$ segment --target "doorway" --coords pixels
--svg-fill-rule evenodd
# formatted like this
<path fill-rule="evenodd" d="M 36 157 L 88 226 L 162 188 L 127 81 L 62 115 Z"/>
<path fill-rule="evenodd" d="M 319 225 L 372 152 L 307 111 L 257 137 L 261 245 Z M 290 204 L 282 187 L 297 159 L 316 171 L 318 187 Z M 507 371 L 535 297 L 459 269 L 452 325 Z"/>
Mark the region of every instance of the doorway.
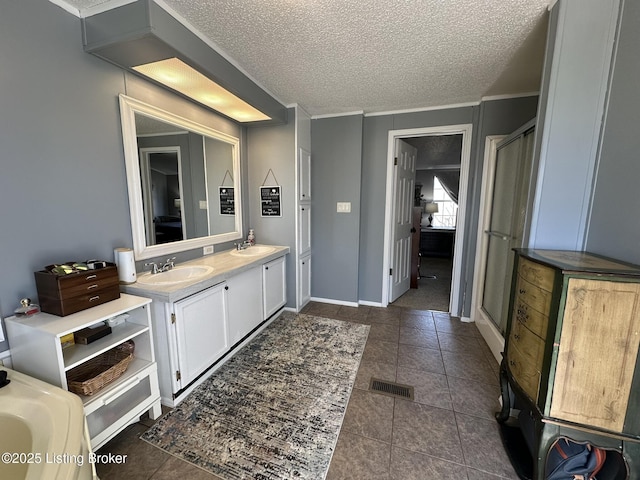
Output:
<path fill-rule="evenodd" d="M 450 289 L 450 298 L 446 311 L 459 316 L 461 304 L 459 299 L 461 283 L 462 255 L 464 241 L 465 215 L 470 158 L 472 125 L 467 124 L 456 125 L 398 130 L 389 131 L 388 140 L 387 182 L 385 216 L 385 240 L 383 264 L 383 278 L 382 305 L 386 306 L 391 302 L 392 270 L 393 263 L 398 263 L 396 247 L 393 240 L 394 236 L 394 215 L 398 209 L 396 203 L 398 199 L 396 182 L 397 178 L 395 161 L 398 142 L 413 138 L 461 135 L 462 143 L 459 166 L 459 185 L 457 223 L 453 236 L 453 250 L 451 270 Z M 409 256 L 411 249 L 404 249 Z"/>

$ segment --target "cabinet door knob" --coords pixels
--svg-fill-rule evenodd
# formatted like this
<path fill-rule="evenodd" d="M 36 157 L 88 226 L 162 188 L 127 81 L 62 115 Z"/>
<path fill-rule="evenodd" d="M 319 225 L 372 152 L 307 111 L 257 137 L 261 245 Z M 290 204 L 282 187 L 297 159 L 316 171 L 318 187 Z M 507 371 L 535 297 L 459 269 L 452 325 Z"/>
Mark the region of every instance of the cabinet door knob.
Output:
<path fill-rule="evenodd" d="M 227 286 L 223 287 L 226 289 L 224 290 L 229 290 L 229 287 Z"/>
<path fill-rule="evenodd" d="M 270 268 L 267 266 L 265 266 L 265 270 L 268 270 Z"/>

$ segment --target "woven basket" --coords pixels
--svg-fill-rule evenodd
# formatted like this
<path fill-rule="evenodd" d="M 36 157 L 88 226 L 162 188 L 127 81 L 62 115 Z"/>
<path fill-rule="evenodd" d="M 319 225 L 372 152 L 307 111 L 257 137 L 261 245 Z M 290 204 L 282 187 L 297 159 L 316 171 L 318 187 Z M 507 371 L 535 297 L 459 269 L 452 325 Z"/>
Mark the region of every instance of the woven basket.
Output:
<path fill-rule="evenodd" d="M 68 390 L 74 393 L 89 396 L 94 394 L 121 376 L 126 370 L 132 359 L 135 346 L 133 341 L 129 340 L 108 351 L 101 354 L 67 372 L 67 380 Z"/>

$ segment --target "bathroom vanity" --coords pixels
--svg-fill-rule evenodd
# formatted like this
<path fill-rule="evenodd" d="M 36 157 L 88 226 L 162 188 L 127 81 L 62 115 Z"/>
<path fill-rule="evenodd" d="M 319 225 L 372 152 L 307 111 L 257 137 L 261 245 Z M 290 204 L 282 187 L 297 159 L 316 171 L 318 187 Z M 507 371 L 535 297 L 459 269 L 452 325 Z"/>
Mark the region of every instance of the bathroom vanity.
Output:
<path fill-rule="evenodd" d="M 227 251 L 204 257 L 177 266 L 174 270 L 187 272 L 187 280 L 174 281 L 170 275 L 172 271 L 156 274 L 147 273 L 139 275 L 136 283 L 122 287 L 124 291 L 153 299 L 151 313 L 162 403 L 173 408 L 194 388 L 208 377 L 211 373 L 280 312 L 286 303 L 286 256 L 289 252 L 289 247 L 257 245 L 241 251 Z M 193 277 L 188 276 L 193 271 L 202 272 Z"/>
<path fill-rule="evenodd" d="M 5 321 L 8 336 L 11 346 L 13 369 L 66 390 L 68 386 L 67 375 L 69 371 L 130 340 L 134 341 L 135 347 L 133 359 L 124 373 L 115 380 L 93 395 L 80 395 L 84 408 L 92 447 L 95 451 L 116 435 L 129 424 L 138 421 L 141 415 L 147 411 L 153 420 L 161 415 L 159 388 L 151 328 L 150 299 L 124 294 L 117 299 L 64 317 L 41 313 L 26 317 L 9 317 Z M 75 344 L 64 348 L 60 339 L 82 329 L 113 318 L 119 318 L 121 322 L 113 326 L 111 333 L 87 345 Z"/>

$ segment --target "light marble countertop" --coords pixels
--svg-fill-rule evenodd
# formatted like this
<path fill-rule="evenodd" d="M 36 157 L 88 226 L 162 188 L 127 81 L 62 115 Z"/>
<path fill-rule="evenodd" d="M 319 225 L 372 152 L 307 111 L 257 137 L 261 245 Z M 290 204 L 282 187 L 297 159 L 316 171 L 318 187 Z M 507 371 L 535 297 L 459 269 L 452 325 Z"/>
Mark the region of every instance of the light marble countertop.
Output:
<path fill-rule="evenodd" d="M 253 256 L 241 256 L 232 254 L 233 250 L 223 251 L 178 264 L 175 267 L 205 265 L 215 269 L 208 275 L 194 280 L 171 284 L 154 285 L 138 283 L 120 285 L 121 291 L 129 294 L 141 296 L 168 303 L 174 302 L 199 292 L 207 288 L 225 281 L 231 277 L 285 255 L 290 252 L 290 248 L 286 246 L 264 245 L 275 249 L 271 252 Z M 139 275 L 149 275 L 147 272 Z"/>

